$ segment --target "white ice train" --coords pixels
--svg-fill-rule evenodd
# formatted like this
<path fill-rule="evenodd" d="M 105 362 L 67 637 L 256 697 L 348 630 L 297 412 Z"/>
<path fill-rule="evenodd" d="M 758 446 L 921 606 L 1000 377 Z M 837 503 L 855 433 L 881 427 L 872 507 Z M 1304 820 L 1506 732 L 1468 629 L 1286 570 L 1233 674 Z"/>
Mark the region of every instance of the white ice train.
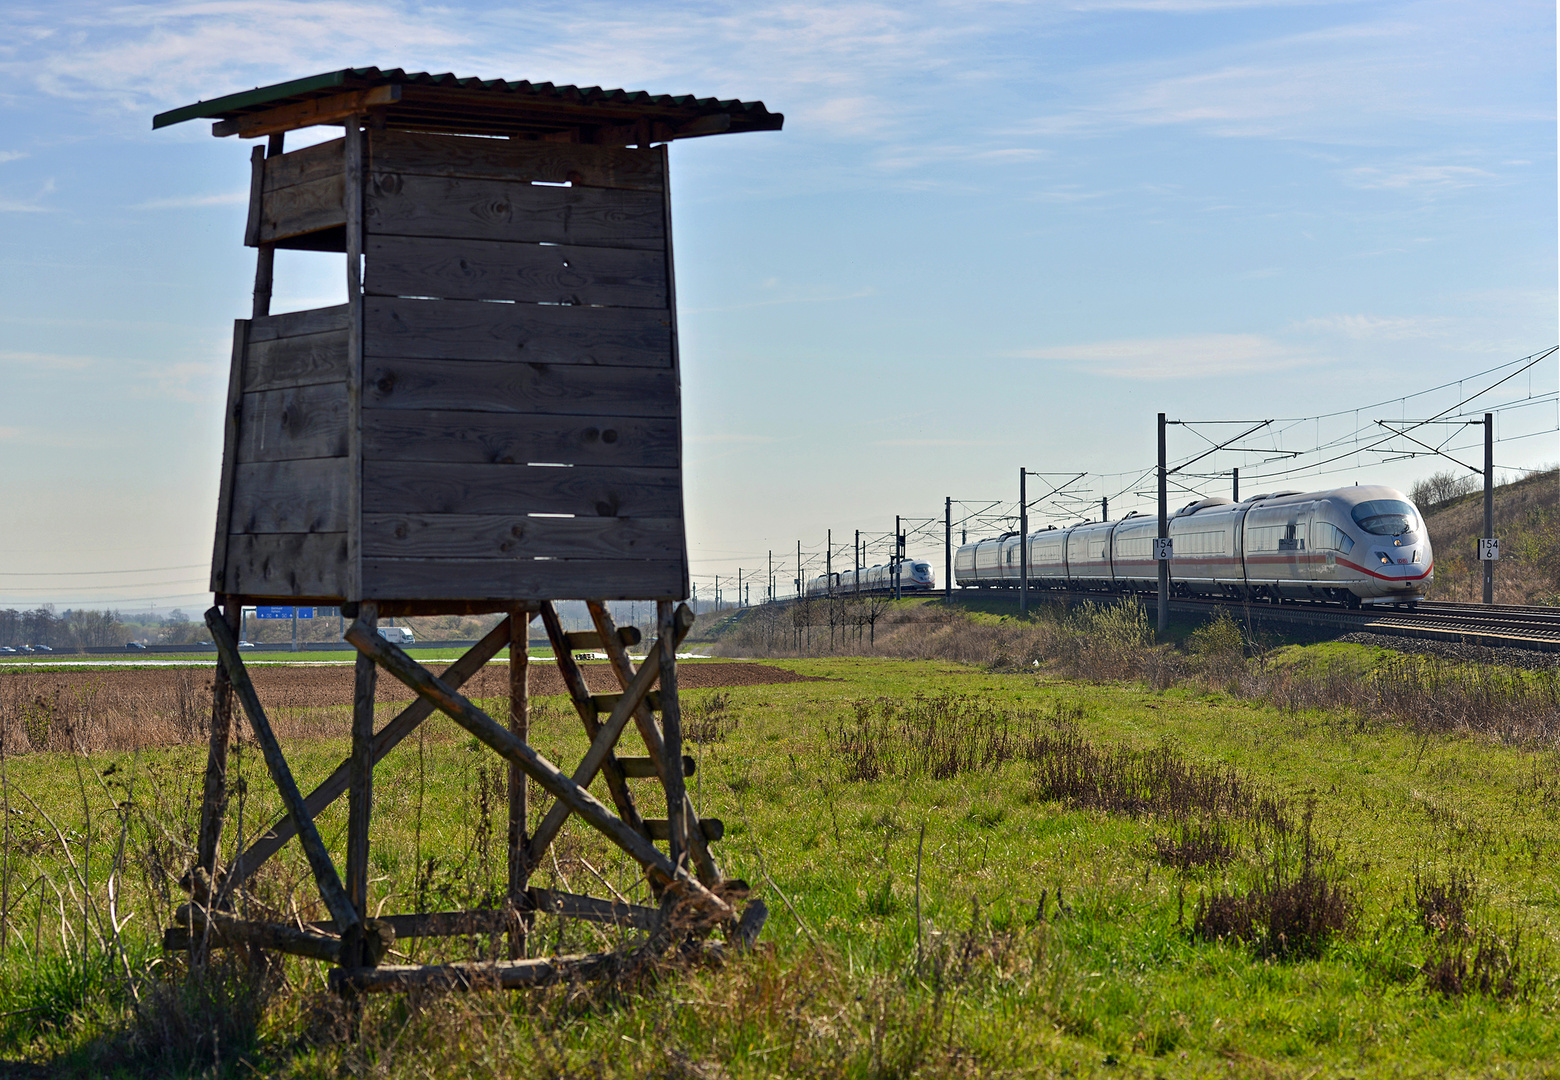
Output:
<path fill-rule="evenodd" d="M 1236 599 L 1332 601 L 1356 607 L 1362 604 L 1414 606 L 1433 575 L 1433 555 L 1422 517 L 1404 494 L 1384 486 L 1357 486 L 1312 493 L 1281 491 L 1235 502 L 1213 498 L 1190 503 L 1169 518 L 1171 595 L 1221 596 Z M 1031 587 L 1155 593 L 1159 578 L 1152 545 L 1157 533 L 1157 516 L 1130 515 L 1122 520 L 1034 532 L 1028 538 L 1028 574 Z M 1017 588 L 1021 579 L 1022 551 L 1017 533 L 960 546 L 954 560 L 954 582 L 962 588 Z"/>
<path fill-rule="evenodd" d="M 834 596 L 846 596 L 858 593 L 892 592 L 894 588 L 893 568 L 892 564 L 864 568 L 859 571 L 859 588 L 857 582 L 858 572 L 854 570 L 816 576 L 808 582 L 806 591 L 807 597 Z M 906 559 L 901 562 L 900 589 L 902 595 L 914 595 L 932 592 L 935 588 L 934 576 L 929 563 Z"/>

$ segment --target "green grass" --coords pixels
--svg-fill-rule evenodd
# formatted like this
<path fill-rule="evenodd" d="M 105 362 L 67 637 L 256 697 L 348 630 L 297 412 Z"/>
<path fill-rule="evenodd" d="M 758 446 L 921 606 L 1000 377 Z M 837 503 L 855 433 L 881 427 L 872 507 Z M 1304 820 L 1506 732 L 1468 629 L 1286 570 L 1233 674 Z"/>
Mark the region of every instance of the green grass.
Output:
<path fill-rule="evenodd" d="M 1293 714 L 1203 691 L 1081 685 L 936 663 L 833 658 L 784 664 L 829 681 L 728 689 L 736 724 L 726 741 L 690 749 L 701 761 L 691 784 L 704 814 L 727 822 L 717 856 L 768 900 L 767 949 L 723 968 L 682 970 L 639 992 L 578 997 L 559 991 L 406 1003 L 373 999 L 358 1046 L 319 1034 L 327 1006 L 315 964 L 288 961 L 289 987 L 273 993 L 248 1041 L 222 1052 L 229 1074 L 335 1075 L 343 1070 L 394 1075 L 593 1074 L 630 1076 L 1201 1075 L 1352 1076 L 1541 1075 L 1560 1067 L 1555 947 L 1560 941 L 1560 811 L 1553 750 L 1510 749 L 1472 738 L 1429 738 L 1332 714 Z M 1163 817 L 1111 815 L 1036 799 L 1024 760 L 945 779 L 893 774 L 871 783 L 851 780 L 830 733 L 854 715 L 854 702 L 953 692 L 1019 715 L 1068 716 L 1095 746 L 1152 749 L 1166 742 L 1193 762 L 1225 765 L 1296 807 L 1314 799 L 1314 830 L 1337 849 L 1345 880 L 1359 900 L 1358 931 L 1305 962 L 1264 959 L 1238 942 L 1200 942 L 1188 932 L 1199 895 L 1248 880 L 1250 855 L 1224 868 L 1179 872 L 1154 859 L 1152 838 L 1169 830 Z M 203 753 L 184 748 L 81 762 L 57 754 L 11 758 L 13 894 L 44 871 L 69 896 L 54 832 L 15 793 L 24 790 L 59 824 L 98 896 L 122 828 L 111 802 L 133 795 L 121 913 L 131 909 L 126 963 L 143 972 L 177 891 L 163 896 L 148 851 L 178 860 L 172 840 L 187 836 Z M 496 759 L 439 718 L 378 769 L 373 900 L 387 911 L 467 906 L 496 896 L 504 873 Z M 61 908 L 68 941 L 80 935 L 81 911 L 47 891 L 42 913 L 31 893 L 13 912 L 1 1007 L 7 1051 L 93 1072 L 150 1054 L 124 990 L 94 950 L 59 945 Z M 1490 924 L 1521 924 L 1540 980 L 1526 1002 L 1432 994 L 1417 975 L 1428 946 L 1409 901 L 1415 874 L 1444 875 L 1456 867 L 1473 872 Z M 641 900 L 634 874 L 601 839 L 576 831 L 536 873 L 535 883 L 603 893 L 586 864 Z M 556 698 L 538 710 L 534 743 L 553 760 L 572 763 L 586 742 Z M 245 834 L 252 835 L 280 809 L 253 747 L 240 751 Z M 280 909 L 312 897 L 292 847 L 257 883 L 258 897 Z M 347 745 L 323 740 L 288 747 L 294 770 L 305 789 L 341 760 Z M 537 935 L 550 948 L 600 948 L 596 930 L 542 920 Z M 485 941 L 409 946 L 418 960 L 493 947 Z M 341 803 L 319 818 L 326 841 L 339 850 L 346 818 Z M 27 955 L 38 926 L 48 963 Z M 642 780 L 635 785 L 651 815 L 654 790 Z M 149 824 L 173 830 L 156 844 Z"/>

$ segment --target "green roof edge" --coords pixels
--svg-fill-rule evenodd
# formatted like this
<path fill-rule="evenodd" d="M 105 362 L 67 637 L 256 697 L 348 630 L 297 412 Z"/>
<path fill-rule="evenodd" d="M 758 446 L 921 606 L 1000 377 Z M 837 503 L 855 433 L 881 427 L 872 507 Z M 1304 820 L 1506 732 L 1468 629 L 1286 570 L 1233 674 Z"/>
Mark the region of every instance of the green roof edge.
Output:
<path fill-rule="evenodd" d="M 196 118 L 220 116 L 224 112 L 245 108 L 302 93 L 342 84 L 347 76 L 364 69 L 343 69 L 331 72 L 233 94 L 171 110 L 154 116 L 152 126 L 154 130 Z"/>

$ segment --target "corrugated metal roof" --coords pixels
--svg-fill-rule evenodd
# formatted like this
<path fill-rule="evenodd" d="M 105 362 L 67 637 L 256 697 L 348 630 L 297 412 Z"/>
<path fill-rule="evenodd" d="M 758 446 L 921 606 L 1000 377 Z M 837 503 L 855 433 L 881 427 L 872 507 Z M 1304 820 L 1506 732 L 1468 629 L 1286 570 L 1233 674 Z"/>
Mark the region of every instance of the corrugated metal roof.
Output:
<path fill-rule="evenodd" d="M 390 127 L 486 134 L 544 134 L 582 127 L 623 126 L 645 120 L 662 125 L 654 141 L 680 137 L 678 130 L 706 117 L 730 117 L 717 123 L 706 122 L 681 136 L 722 131 L 780 130 L 784 114 L 770 113 L 762 103 L 728 100 L 513 80 L 464 78 L 449 74 L 410 73 L 371 67 L 339 70 L 216 98 L 158 114 L 153 120 L 154 130 L 196 118 L 219 120 L 217 134 L 236 133 L 246 119 L 288 106 L 303 106 L 340 94 L 383 87 L 399 87 L 399 99 L 373 108 Z M 305 118 L 294 126 L 322 122 Z"/>

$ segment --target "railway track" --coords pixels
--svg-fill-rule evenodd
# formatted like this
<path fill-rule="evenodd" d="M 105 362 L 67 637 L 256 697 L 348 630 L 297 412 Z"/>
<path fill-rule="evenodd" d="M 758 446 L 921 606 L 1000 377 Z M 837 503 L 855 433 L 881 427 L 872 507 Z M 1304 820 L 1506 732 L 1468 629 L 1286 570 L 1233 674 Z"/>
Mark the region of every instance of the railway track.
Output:
<path fill-rule="evenodd" d="M 1329 605 L 1304 603 L 1231 603 L 1217 600 L 1177 598 L 1170 601 L 1171 612 L 1208 614 L 1221 608 L 1238 610 L 1243 618 L 1269 625 L 1305 626 L 1344 633 L 1359 632 L 1464 643 L 1489 647 L 1511 647 L 1531 650 L 1560 652 L 1560 609 L 1530 606 L 1477 604 L 1446 602 L 1421 602 L 1415 611 L 1389 608 L 1350 610 Z M 1144 601 L 1151 611 L 1157 603 L 1151 596 Z"/>

